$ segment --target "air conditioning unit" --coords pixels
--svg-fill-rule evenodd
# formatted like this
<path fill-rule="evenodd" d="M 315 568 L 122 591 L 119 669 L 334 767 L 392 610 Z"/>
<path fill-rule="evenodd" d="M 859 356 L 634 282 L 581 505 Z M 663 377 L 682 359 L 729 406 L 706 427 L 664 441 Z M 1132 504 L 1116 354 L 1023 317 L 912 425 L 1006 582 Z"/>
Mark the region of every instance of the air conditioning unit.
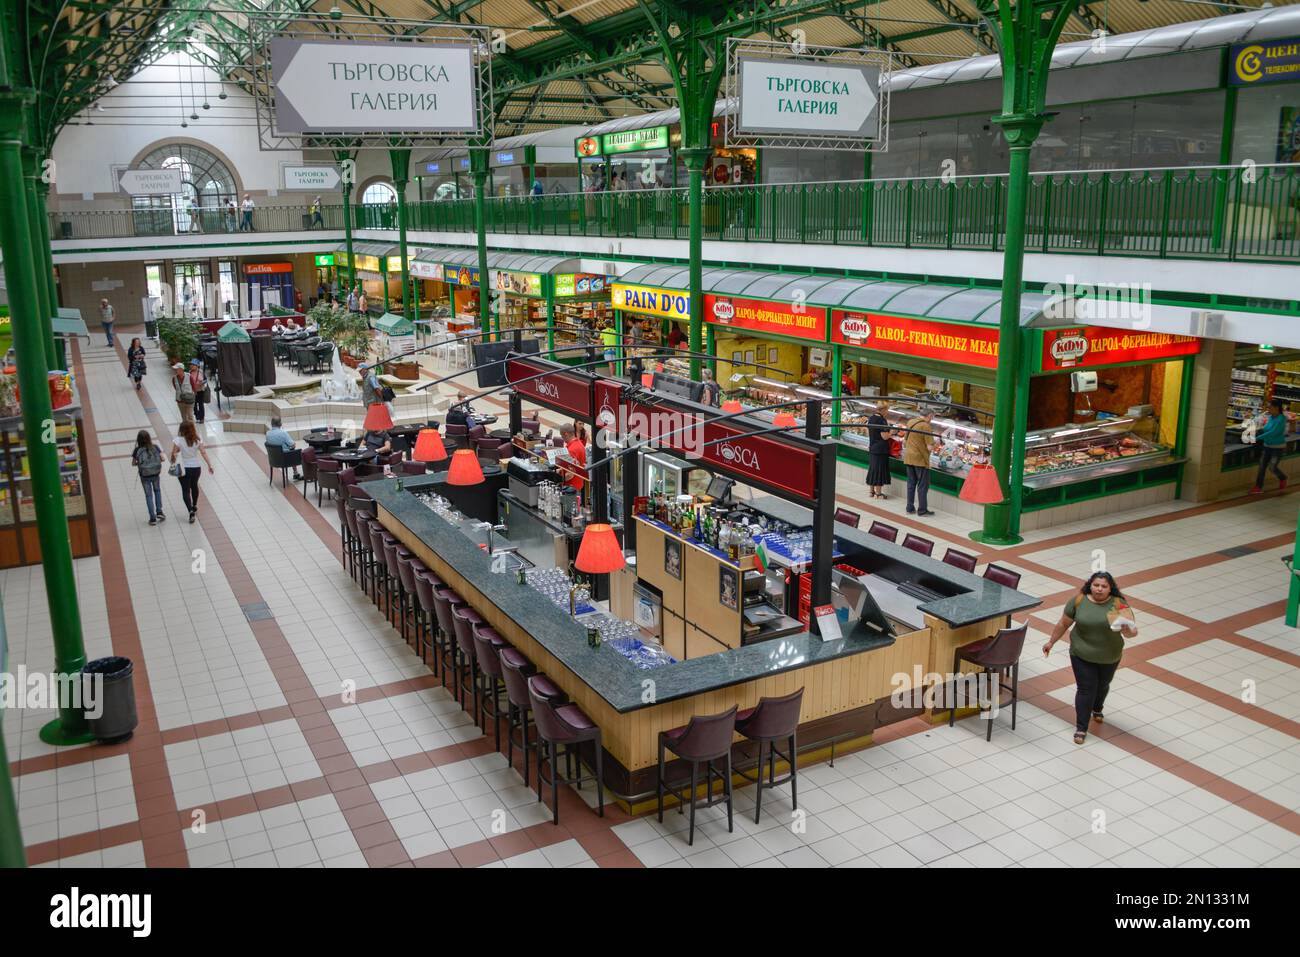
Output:
<path fill-rule="evenodd" d="M 1188 334 L 1199 338 L 1218 339 L 1223 338 L 1225 317 L 1222 313 L 1197 310 L 1191 312 L 1191 319 Z"/>

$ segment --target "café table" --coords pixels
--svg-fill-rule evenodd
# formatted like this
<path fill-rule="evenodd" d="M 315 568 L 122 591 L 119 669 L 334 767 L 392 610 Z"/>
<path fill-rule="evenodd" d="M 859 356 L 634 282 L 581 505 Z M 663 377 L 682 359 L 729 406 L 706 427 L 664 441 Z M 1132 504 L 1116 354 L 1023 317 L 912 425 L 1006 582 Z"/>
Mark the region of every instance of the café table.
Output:
<path fill-rule="evenodd" d="M 343 441 L 342 433 L 335 431 L 327 431 L 325 432 L 312 432 L 305 435 L 303 440 L 320 454 L 324 454 L 340 447 Z"/>
<path fill-rule="evenodd" d="M 416 437 L 425 426 L 417 424 L 406 425 L 394 426 L 386 431 L 391 439 L 400 440 L 400 444 L 405 446 L 406 459 L 410 459 Z M 397 448 L 399 443 L 395 443 L 393 448 Z"/>
<path fill-rule="evenodd" d="M 377 457 L 377 452 L 372 449 L 364 448 L 359 450 L 341 450 L 329 453 L 327 457 L 347 465 L 354 465 L 363 462 L 367 462 Z"/>

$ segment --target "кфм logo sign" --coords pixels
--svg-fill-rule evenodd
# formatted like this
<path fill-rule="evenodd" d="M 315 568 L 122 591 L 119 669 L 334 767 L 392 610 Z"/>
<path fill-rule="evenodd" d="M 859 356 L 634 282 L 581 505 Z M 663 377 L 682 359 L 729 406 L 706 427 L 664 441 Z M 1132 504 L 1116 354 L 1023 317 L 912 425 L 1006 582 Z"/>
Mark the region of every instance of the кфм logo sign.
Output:
<path fill-rule="evenodd" d="M 872 328 L 865 316 L 847 316 L 841 320 L 840 327 L 841 334 L 844 338 L 854 340 L 866 340 L 871 336 Z"/>
<path fill-rule="evenodd" d="M 1079 361 L 1087 354 L 1089 347 L 1088 340 L 1082 336 L 1066 336 L 1053 341 L 1050 348 L 1051 356 L 1063 366 L 1073 365 Z"/>
<path fill-rule="evenodd" d="M 712 312 L 717 321 L 721 323 L 727 323 L 731 321 L 735 314 L 735 309 L 734 305 L 730 300 L 724 299 L 718 299 L 713 303 Z"/>
<path fill-rule="evenodd" d="M 151 894 L 82 894 L 75 885 L 68 894 L 57 894 L 51 898 L 50 926 L 54 928 L 129 928 L 134 937 L 148 937 L 151 932 Z"/>

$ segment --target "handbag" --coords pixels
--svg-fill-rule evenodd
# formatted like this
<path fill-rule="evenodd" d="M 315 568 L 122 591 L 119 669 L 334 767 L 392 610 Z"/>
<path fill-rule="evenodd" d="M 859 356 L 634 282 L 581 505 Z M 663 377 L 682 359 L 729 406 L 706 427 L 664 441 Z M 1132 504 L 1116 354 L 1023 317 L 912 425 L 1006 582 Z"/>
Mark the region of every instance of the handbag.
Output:
<path fill-rule="evenodd" d="M 182 465 L 178 462 L 173 462 L 168 469 L 168 474 L 179 478 L 183 473 Z"/>
<path fill-rule="evenodd" d="M 383 386 L 380 393 L 382 401 L 389 402 L 394 401 L 396 396 L 394 390 L 388 386 Z"/>
<path fill-rule="evenodd" d="M 211 391 L 209 385 L 205 384 L 198 397 L 198 401 L 205 404 L 211 402 Z"/>

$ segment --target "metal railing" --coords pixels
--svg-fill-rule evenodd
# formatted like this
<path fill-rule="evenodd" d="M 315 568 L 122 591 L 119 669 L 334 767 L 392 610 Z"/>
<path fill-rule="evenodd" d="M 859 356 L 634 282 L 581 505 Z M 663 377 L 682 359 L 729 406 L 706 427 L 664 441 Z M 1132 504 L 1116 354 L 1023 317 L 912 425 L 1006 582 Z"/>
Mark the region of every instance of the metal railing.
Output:
<path fill-rule="evenodd" d="M 1026 248 L 1031 252 L 1292 262 L 1300 258 L 1300 165 L 1043 173 L 1031 177 Z M 897 248 L 999 251 L 1003 245 L 1006 176 L 978 176 L 949 179 L 932 178 L 710 187 L 704 191 L 703 236 L 711 240 L 849 245 Z M 489 232 L 529 235 L 665 239 L 688 239 L 687 190 L 679 188 L 490 198 L 485 202 Z M 51 235 L 56 239 L 165 236 L 240 232 L 242 213 L 232 217 L 221 210 L 201 210 L 197 216 L 165 208 L 111 211 L 51 213 Z M 411 231 L 475 232 L 473 199 L 414 202 L 406 208 Z M 323 206 L 319 223 L 304 206 L 255 208 L 251 229 L 260 232 L 342 229 L 342 206 Z M 398 209 L 394 206 L 354 206 L 356 229 L 396 230 Z"/>

